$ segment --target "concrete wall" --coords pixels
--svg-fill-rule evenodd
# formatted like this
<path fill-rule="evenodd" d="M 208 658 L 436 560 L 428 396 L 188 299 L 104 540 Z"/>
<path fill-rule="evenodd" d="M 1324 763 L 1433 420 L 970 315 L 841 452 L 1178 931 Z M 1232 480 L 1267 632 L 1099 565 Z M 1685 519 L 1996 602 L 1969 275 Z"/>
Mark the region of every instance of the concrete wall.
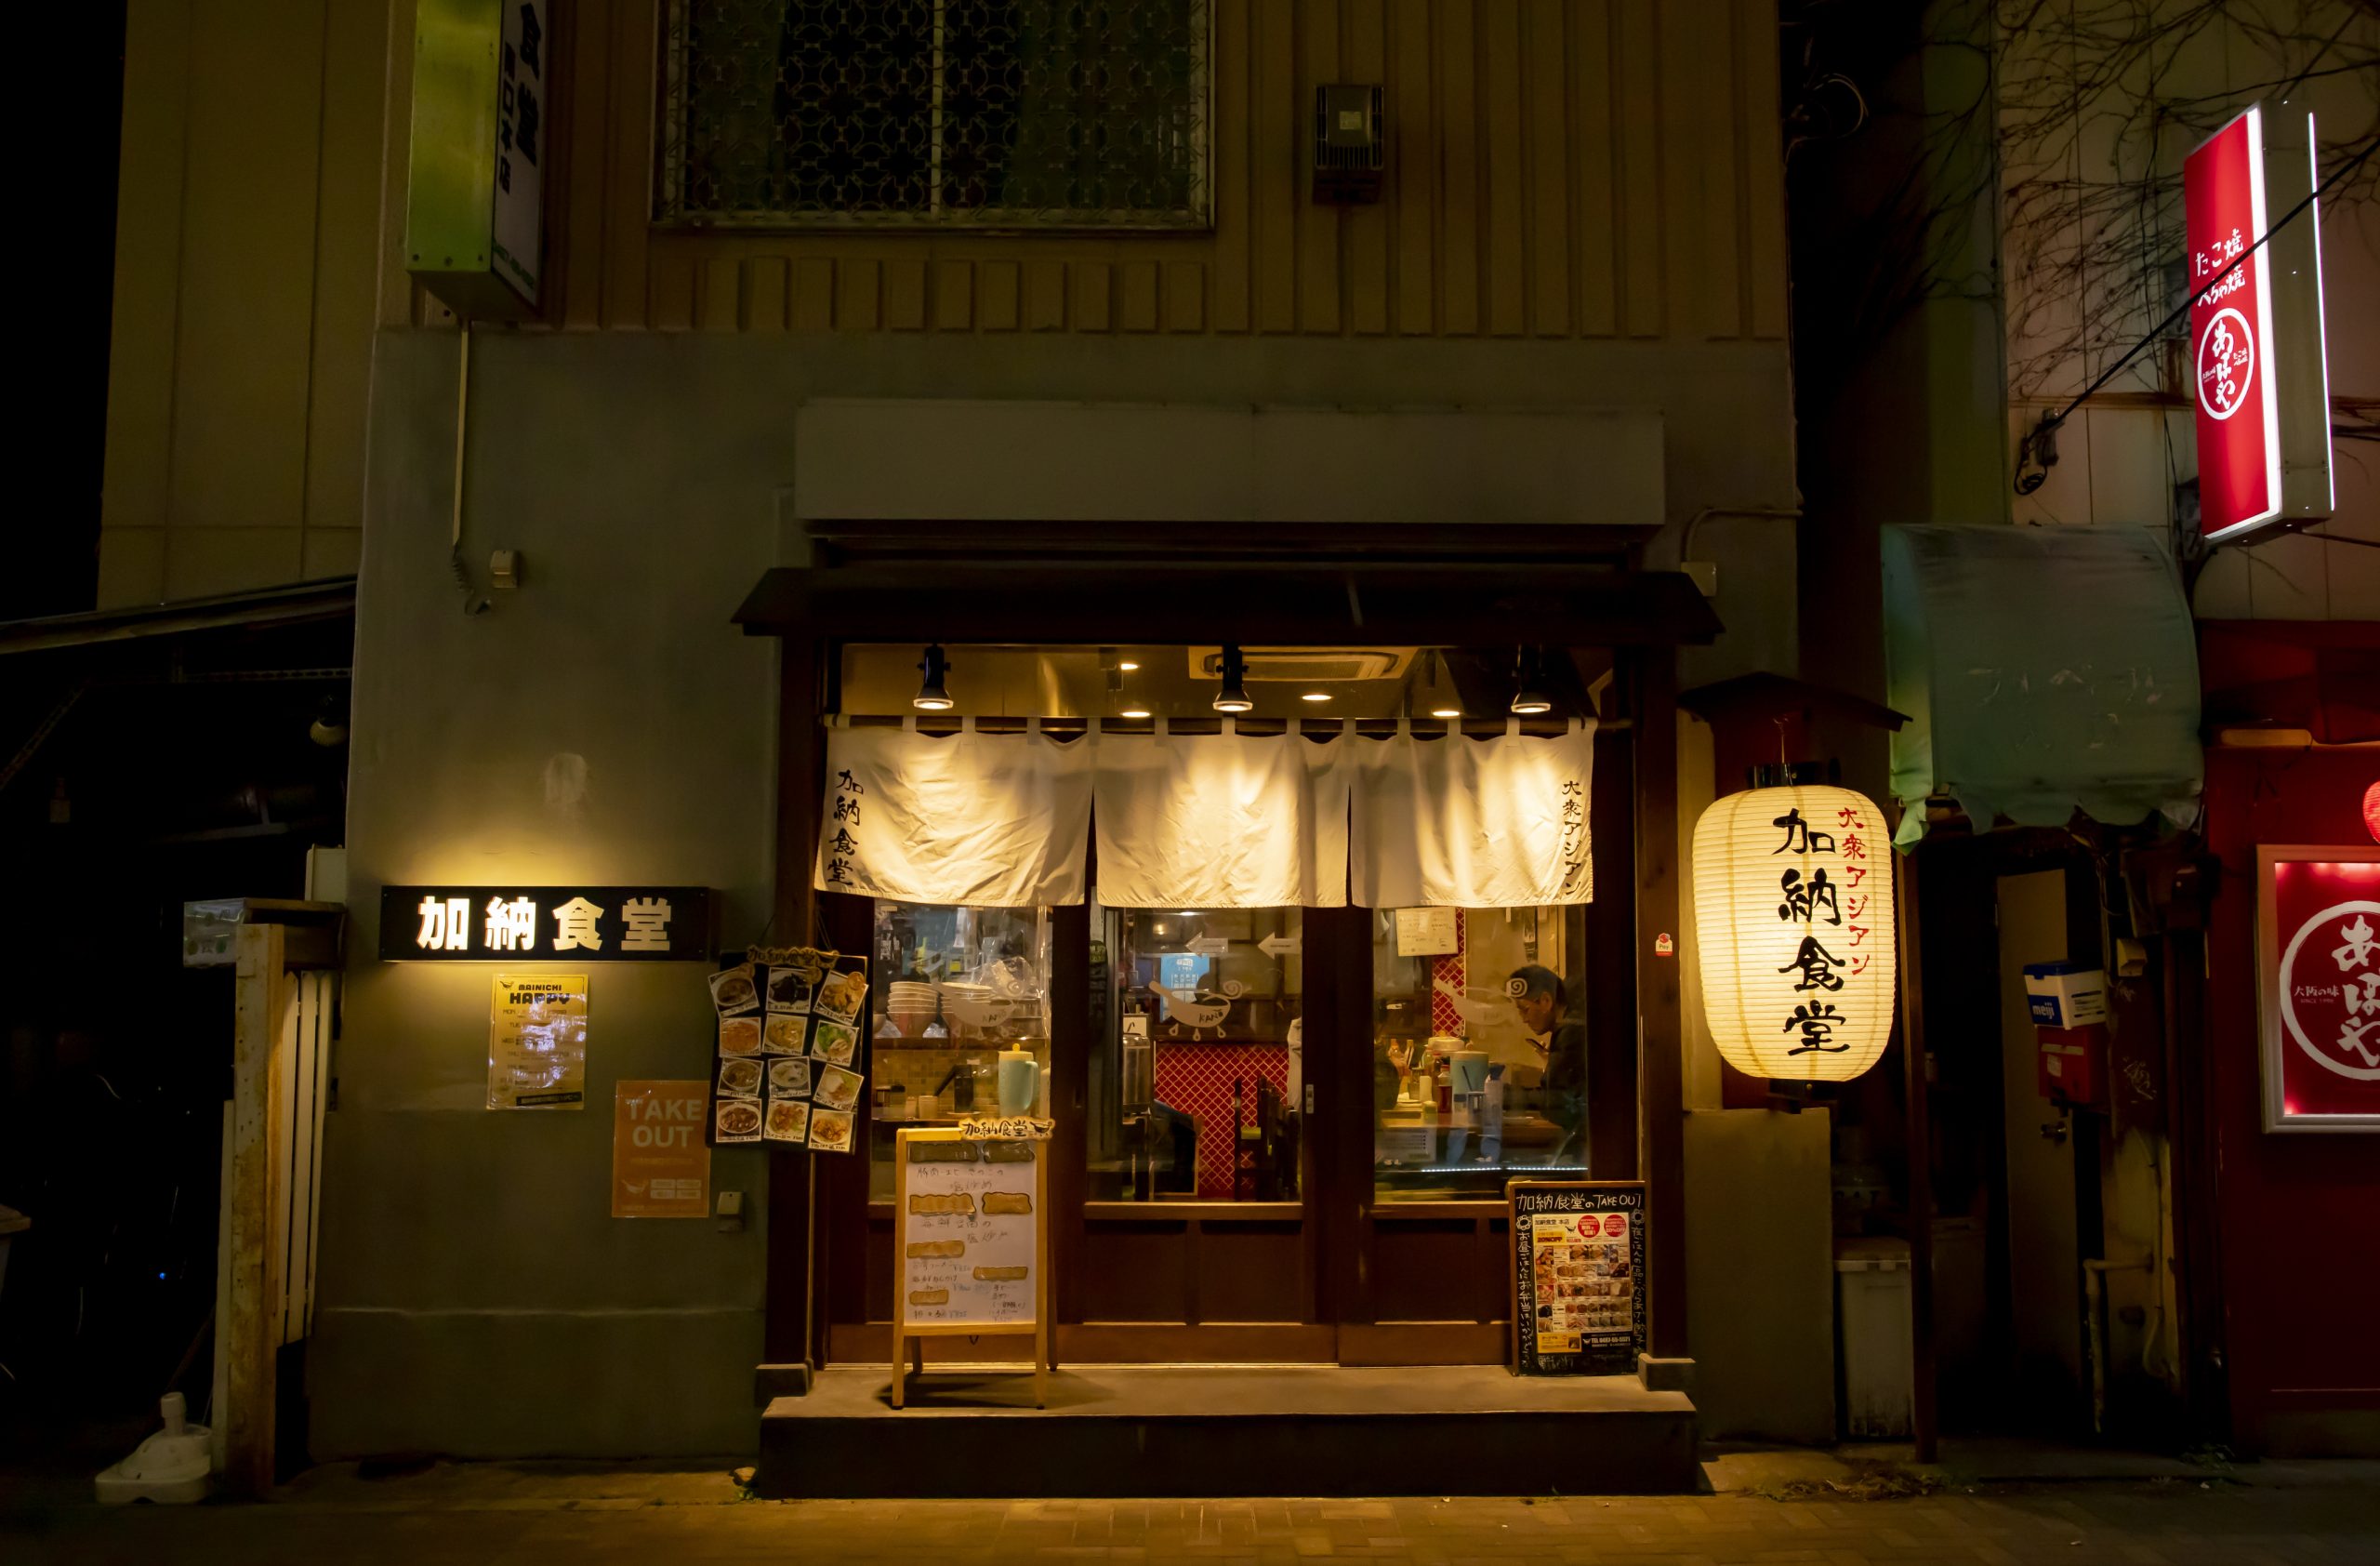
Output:
<path fill-rule="evenodd" d="M 1686 1116 L 1689 1340 L 1697 1363 L 1695 1396 L 1704 1437 L 1828 1443 L 1835 1438 L 1833 1277 L 1830 1204 L 1831 1116 L 1823 1112 L 1695 1109 Z"/>
<path fill-rule="evenodd" d="M 721 1151 L 715 1182 L 752 1193 L 747 1231 L 608 1218 L 610 1086 L 619 1077 L 702 1075 L 711 1054 L 707 1002 L 695 974 L 676 967 L 595 967 L 587 1112 L 524 1115 L 483 1110 L 488 978 L 484 970 L 377 963 L 377 891 L 388 882 L 499 879 L 705 882 L 726 889 L 725 942 L 758 936 L 772 872 L 774 643 L 741 637 L 726 617 L 783 546 L 777 519 L 801 471 L 800 409 L 816 396 L 1051 401 L 1201 411 L 1277 405 L 1569 409 L 1580 386 L 1631 388 L 1621 411 L 1659 416 L 1668 515 L 1741 496 L 1791 499 L 1784 353 L 1773 345 L 1487 344 L 1056 339 L 1028 356 L 977 338 L 768 338 L 636 334 L 483 334 L 474 341 L 466 556 L 521 550 L 526 585 L 484 616 L 466 616 L 447 564 L 456 344 L 452 334 L 400 330 L 383 336 L 375 387 L 374 462 L 358 629 L 350 837 L 355 936 L 327 1140 L 321 1300 L 311 1373 L 318 1453 L 426 1449 L 471 1453 L 715 1452 L 751 1444 L 750 1373 L 759 1357 L 765 1215 L 760 1155 Z M 1351 515 L 1381 514 L 1394 471 L 1343 475 Z M 1183 475 L 1158 463 L 1138 475 L 1141 509 L 1159 515 Z M 1016 515 L 1012 484 L 973 484 L 981 515 Z M 1518 501 L 1488 498 L 1458 521 L 1529 520 Z M 1480 418 L 1483 449 L 1505 449 L 1512 420 Z M 1743 618 L 1758 624 L 1757 573 L 1742 572 Z M 555 793 L 574 757 L 584 761 L 584 794 Z M 1572 514 L 1592 519 L 1598 498 L 1579 493 Z M 1580 416 L 1576 431 L 1631 421 Z"/>

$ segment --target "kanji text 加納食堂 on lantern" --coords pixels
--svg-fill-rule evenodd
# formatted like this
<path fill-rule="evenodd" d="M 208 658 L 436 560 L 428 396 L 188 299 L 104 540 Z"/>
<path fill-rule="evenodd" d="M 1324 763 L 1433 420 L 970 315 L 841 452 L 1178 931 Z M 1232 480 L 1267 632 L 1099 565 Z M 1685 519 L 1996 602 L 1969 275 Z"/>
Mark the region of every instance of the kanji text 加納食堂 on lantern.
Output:
<path fill-rule="evenodd" d="M 1705 1016 L 1722 1056 L 1748 1075 L 1767 1080 L 1830 1082 L 1855 1079 L 1877 1062 L 1889 1038 L 1897 992 L 1893 864 L 1882 814 L 1868 798 L 1842 788 L 1811 785 L 1754 789 L 1720 799 L 1705 811 L 1694 832 L 1695 929 Z"/>

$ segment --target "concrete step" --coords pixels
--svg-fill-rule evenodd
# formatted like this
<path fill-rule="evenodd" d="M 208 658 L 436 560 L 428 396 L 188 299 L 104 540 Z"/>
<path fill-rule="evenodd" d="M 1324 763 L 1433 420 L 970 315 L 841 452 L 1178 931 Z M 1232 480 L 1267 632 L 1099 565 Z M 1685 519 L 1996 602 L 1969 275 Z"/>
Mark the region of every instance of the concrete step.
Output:
<path fill-rule="evenodd" d="M 1700 1488 L 1695 1408 L 1684 1393 L 1645 1391 L 1633 1377 L 1514 1377 L 1500 1367 L 1081 1366 L 1052 1374 L 1048 1409 L 1035 1410 L 1029 1370 L 938 1369 L 910 1379 L 906 1409 L 891 1408 L 888 1367 L 857 1365 L 825 1370 L 807 1397 L 777 1397 L 765 1409 L 755 1489 L 766 1497 L 1034 1497 L 1679 1493 Z"/>

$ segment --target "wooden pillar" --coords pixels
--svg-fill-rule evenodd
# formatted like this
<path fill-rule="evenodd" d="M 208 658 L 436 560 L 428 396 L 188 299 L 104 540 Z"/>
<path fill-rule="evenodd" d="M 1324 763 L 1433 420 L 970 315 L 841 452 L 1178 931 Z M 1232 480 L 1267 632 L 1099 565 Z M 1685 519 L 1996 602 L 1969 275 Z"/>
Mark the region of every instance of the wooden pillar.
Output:
<path fill-rule="evenodd" d="M 817 907 L 812 885 L 823 779 L 824 746 L 819 705 L 821 654 L 817 644 L 796 633 L 781 641 L 778 710 L 777 846 L 771 937 L 774 944 L 813 945 Z M 808 1150 L 770 1147 L 767 1156 L 766 1282 L 761 1395 L 805 1392 L 817 1331 L 812 1240 L 814 1196 L 814 1157 Z"/>
<path fill-rule="evenodd" d="M 1648 1351 L 1656 1359 L 1688 1358 L 1684 1160 L 1683 1050 L 1676 767 L 1675 650 L 1666 646 L 1646 649 L 1633 656 L 1637 949 L 1642 1173 L 1648 1183 L 1650 1286 Z M 1657 949 L 1662 936 L 1669 940 L 1671 956 Z"/>
<path fill-rule="evenodd" d="M 1926 1038 L 1924 1023 L 1919 865 L 1920 848 L 1896 857 L 1903 1062 L 1905 1069 L 1912 1351 L 1912 1422 L 1917 1462 L 1935 1462 L 1937 1443 L 1937 1349 L 1933 1293 L 1931 1170 Z"/>
<path fill-rule="evenodd" d="M 253 1498 L 267 1494 L 275 1483 L 276 1360 L 282 1338 L 285 1252 L 275 1232 L 275 1218 L 286 1202 L 287 1161 L 275 1153 L 288 1146 L 289 1117 L 281 1055 L 290 1045 L 284 1023 L 294 1001 L 294 984 L 285 963 L 285 931 L 280 924 L 247 922 L 236 934 L 236 1015 L 231 1138 L 228 1272 L 230 1312 L 225 1330 L 227 1411 L 225 1486 L 231 1493 Z"/>

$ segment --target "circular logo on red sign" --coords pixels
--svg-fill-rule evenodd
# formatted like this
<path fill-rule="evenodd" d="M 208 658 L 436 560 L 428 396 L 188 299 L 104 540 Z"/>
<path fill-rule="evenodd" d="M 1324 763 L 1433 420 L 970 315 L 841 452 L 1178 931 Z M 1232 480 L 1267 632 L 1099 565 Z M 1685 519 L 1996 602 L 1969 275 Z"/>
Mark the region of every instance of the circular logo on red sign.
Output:
<path fill-rule="evenodd" d="M 2255 357 L 2253 335 L 2243 315 L 2235 308 L 2226 308 L 2216 312 L 2200 340 L 2197 357 L 2197 374 L 2200 401 L 2207 413 L 2218 420 L 2228 420 L 2244 403 L 2254 373 Z"/>
<path fill-rule="evenodd" d="M 2380 901 L 2356 900 L 2339 903 L 2311 917 L 2291 936 L 2278 965 L 2281 1017 L 2293 1040 L 2307 1055 L 2331 1071 L 2357 1081 L 2380 1081 Z"/>

